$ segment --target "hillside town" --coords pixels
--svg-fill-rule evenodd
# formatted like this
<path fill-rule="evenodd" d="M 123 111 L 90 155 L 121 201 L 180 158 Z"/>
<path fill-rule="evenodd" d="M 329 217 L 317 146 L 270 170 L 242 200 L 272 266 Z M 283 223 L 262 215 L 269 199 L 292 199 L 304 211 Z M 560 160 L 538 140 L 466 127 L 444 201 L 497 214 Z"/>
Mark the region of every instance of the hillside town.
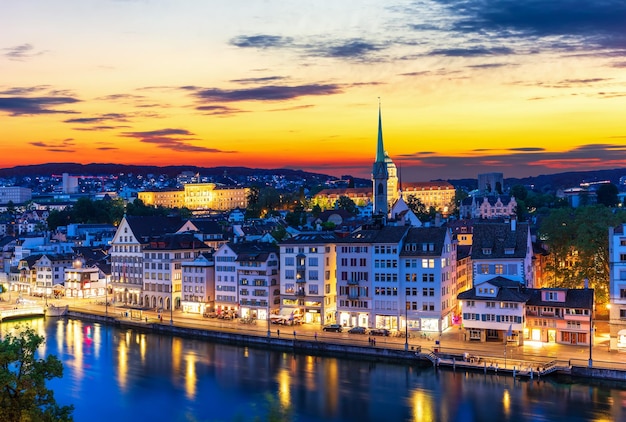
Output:
<path fill-rule="evenodd" d="M 478 174 L 476 189 L 464 193 L 447 181 L 405 182 L 384 148 L 381 115 L 369 188 L 335 181 L 313 193 L 295 180 L 263 179 L 261 186 L 271 186 L 282 207 L 271 207 L 268 192 L 251 183 L 203 178 L 198 174 L 181 173 L 173 182 L 153 177 L 133 189 L 119 178 L 89 178 L 64 174 L 37 184 L 47 192 L 35 192 L 27 186 L 0 186 L 1 300 L 19 305 L 36 299 L 100 300 L 130 309 L 149 309 L 164 314 L 179 312 L 214 318 L 238 318 L 290 325 L 309 324 L 319 327 L 363 328 L 374 333 L 402 332 L 439 334 L 456 327 L 467 342 L 510 342 L 521 346 L 526 341 L 567 344 L 590 345 L 596 318 L 609 319 L 611 351 L 626 350 L 626 219 L 602 229 L 592 256 L 606 255 L 603 269 L 586 276 L 584 271 L 571 272 L 582 260 L 583 252 L 568 244 L 560 251 L 540 227 L 541 213 L 531 211 L 526 190 L 505 187 L 502 173 Z M 602 187 L 570 190 L 561 197 L 561 210 L 573 210 L 602 203 Z M 110 222 L 76 221 L 79 209 L 88 215 L 117 207 L 117 215 Z M 277 188 L 296 193 L 286 200 Z M 616 190 L 614 206 L 620 201 Z"/>

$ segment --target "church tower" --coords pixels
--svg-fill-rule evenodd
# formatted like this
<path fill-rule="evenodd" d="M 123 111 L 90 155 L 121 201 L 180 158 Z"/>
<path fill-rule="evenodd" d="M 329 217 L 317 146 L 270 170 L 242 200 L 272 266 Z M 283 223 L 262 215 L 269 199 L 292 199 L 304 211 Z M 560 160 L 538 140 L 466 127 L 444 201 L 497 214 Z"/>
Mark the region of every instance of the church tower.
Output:
<path fill-rule="evenodd" d="M 387 217 L 388 211 L 388 182 L 389 176 L 386 159 L 386 156 L 383 143 L 382 128 L 381 107 L 379 101 L 379 109 L 377 149 L 375 162 L 373 164 L 372 176 L 373 184 L 373 196 L 374 200 L 373 207 L 373 215 Z"/>

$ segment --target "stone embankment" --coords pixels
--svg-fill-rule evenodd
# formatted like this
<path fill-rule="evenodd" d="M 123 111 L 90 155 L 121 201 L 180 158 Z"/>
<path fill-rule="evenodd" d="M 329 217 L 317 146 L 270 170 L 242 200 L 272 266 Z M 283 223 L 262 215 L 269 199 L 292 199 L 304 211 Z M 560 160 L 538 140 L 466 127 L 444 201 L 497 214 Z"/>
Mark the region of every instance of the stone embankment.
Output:
<path fill-rule="evenodd" d="M 184 337 L 202 339 L 227 344 L 323 356 L 369 360 L 373 361 L 416 365 L 425 367 L 430 366 L 455 370 L 482 372 L 486 374 L 498 374 L 532 379 L 555 375 L 562 375 L 580 378 L 599 380 L 626 381 L 626 371 L 603 368 L 589 367 L 574 364 L 570 361 L 561 361 L 555 360 L 547 362 L 530 361 L 524 362 L 517 361 L 517 366 L 497 358 L 479 357 L 468 354 L 460 355 L 445 353 L 436 353 L 430 350 L 422 350 L 418 347 L 408 350 L 393 348 L 383 344 L 379 346 L 372 345 L 366 346 L 332 342 L 327 339 L 323 341 L 286 335 L 279 337 L 262 336 L 257 332 L 244 333 L 210 328 L 204 328 L 148 322 L 123 318 L 86 311 L 67 309 L 59 314 L 71 318 L 98 322 L 137 330 Z"/>

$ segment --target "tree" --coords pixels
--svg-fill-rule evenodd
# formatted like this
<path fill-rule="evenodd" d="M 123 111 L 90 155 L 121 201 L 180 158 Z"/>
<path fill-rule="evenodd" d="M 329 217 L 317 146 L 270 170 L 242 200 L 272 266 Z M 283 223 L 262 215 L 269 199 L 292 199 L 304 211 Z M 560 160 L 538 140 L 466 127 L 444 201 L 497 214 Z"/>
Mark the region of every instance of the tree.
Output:
<path fill-rule="evenodd" d="M 356 210 L 356 205 L 352 199 L 347 196 L 343 195 L 341 195 L 337 200 L 336 204 L 336 208 L 338 209 L 342 209 L 352 214 L 356 214 L 357 208 Z"/>
<path fill-rule="evenodd" d="M 526 187 L 518 184 L 513 186 L 510 191 L 512 197 L 513 196 L 517 201 L 522 200 L 520 201 L 525 201 L 528 195 L 528 191 Z"/>
<path fill-rule="evenodd" d="M 603 184 L 598 188 L 596 192 L 597 198 L 597 203 L 609 207 L 613 207 L 617 205 L 619 201 L 618 198 L 618 188 L 614 184 L 610 183 L 608 184 Z"/>
<path fill-rule="evenodd" d="M 44 359 L 36 359 L 37 348 L 44 342 L 44 337 L 36 334 L 32 328 L 27 327 L 22 330 L 18 327 L 18 335 L 7 333 L 0 343 L 0 420 L 7 422 L 37 421 L 50 422 L 58 422 L 73 421 L 72 413 L 74 409 L 73 406 L 59 406 L 55 401 L 53 391 L 46 387 L 46 381 L 55 378 L 60 378 L 63 374 L 63 366 L 60 360 L 54 355 L 49 355 Z"/>

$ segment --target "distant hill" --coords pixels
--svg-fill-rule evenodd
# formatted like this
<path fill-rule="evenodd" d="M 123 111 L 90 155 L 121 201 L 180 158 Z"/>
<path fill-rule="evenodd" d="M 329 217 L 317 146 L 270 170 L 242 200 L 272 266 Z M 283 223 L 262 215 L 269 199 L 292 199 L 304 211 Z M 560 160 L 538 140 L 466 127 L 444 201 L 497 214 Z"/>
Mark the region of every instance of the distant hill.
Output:
<path fill-rule="evenodd" d="M 0 177 L 5 178 L 15 177 L 59 175 L 63 173 L 68 173 L 74 175 L 90 175 L 95 176 L 127 174 L 146 174 L 165 175 L 173 178 L 185 171 L 190 171 L 205 176 L 217 176 L 242 177 L 254 175 L 282 175 L 287 178 L 292 179 L 300 178 L 312 181 L 338 180 L 337 177 L 323 174 L 291 169 L 263 169 L 243 167 L 228 167 L 224 166 L 214 167 L 184 166 L 185 165 L 170 166 L 126 165 L 107 163 L 93 163 L 89 164 L 69 163 L 46 163 L 48 164 L 29 165 L 0 169 Z M 619 179 L 626 175 L 626 169 L 621 169 L 568 172 L 521 178 L 505 178 L 504 183 L 506 189 L 518 184 L 533 186 L 536 191 L 551 192 L 561 189 L 577 186 L 584 182 L 594 182 L 607 180 L 614 184 L 619 186 Z M 477 179 L 464 179 L 446 180 L 456 187 L 461 187 L 469 190 L 477 188 Z M 361 178 L 354 178 L 355 186 L 366 186 L 371 181 Z"/>
<path fill-rule="evenodd" d="M 0 177 L 47 176 L 68 173 L 72 175 L 95 175 L 139 174 L 144 175 L 148 174 L 163 175 L 174 177 L 185 171 L 199 173 L 204 176 L 220 176 L 225 174 L 241 176 L 279 174 L 295 177 L 305 177 L 332 178 L 331 176 L 291 169 L 259 169 L 243 167 L 227 167 L 223 166 L 217 167 L 179 166 L 168 166 L 126 165 L 107 163 L 93 163 L 89 164 L 69 163 L 46 163 L 48 164 L 28 165 L 0 169 Z"/>

